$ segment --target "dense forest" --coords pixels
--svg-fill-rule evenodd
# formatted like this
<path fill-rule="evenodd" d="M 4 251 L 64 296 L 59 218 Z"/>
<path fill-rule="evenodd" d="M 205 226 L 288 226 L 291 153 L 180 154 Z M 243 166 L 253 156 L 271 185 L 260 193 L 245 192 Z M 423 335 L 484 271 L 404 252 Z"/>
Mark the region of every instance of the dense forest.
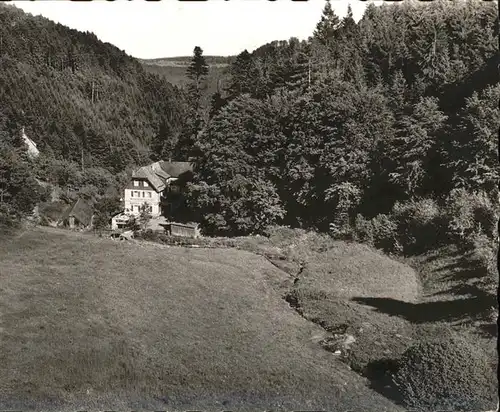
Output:
<path fill-rule="evenodd" d="M 39 16 L 33 17 L 12 6 L 0 5 L 0 116 L 16 134 L 23 125 L 28 135 L 36 142 L 42 153 L 61 159 L 81 163 L 82 157 L 85 165 L 105 168 L 113 172 L 121 171 L 129 164 L 142 163 L 149 159 L 149 144 L 158 133 L 162 123 L 167 124 L 173 135 L 182 127 L 185 99 L 182 91 L 169 83 L 162 77 L 147 73 L 139 62 L 113 46 L 99 41 L 94 34 L 76 31 Z"/>
<path fill-rule="evenodd" d="M 411 1 L 392 5 L 368 6 L 361 20 L 355 23 L 350 9 L 344 18 L 337 17 L 328 0 L 316 29 L 308 40 L 275 41 L 250 52 L 245 50 L 231 60 L 223 87 L 212 95 L 210 108 L 201 103 L 211 69 L 197 46 L 186 74 L 187 84 L 182 89 L 170 85 L 165 78 L 146 72 L 139 62 L 109 44 L 100 43 L 93 34 L 74 31 L 40 17 L 31 17 L 10 6 L 0 6 L 1 128 L 7 135 L 23 126 L 45 154 L 34 165 L 39 178 L 104 194 L 108 185 L 121 183 L 129 166 L 167 157 L 195 162 L 195 181 L 190 185 L 187 200 L 192 219 L 200 221 L 206 234 L 234 235 L 264 232 L 270 224 L 329 231 L 333 236 L 367 242 L 394 253 L 411 253 L 440 242 L 490 243 L 496 233 L 498 189 L 497 133 L 500 123 L 498 104 L 500 89 L 497 75 L 498 13 L 495 3 L 470 0 L 457 2 L 439 1 L 423 4 Z"/>
<path fill-rule="evenodd" d="M 440 240 L 473 238 L 482 235 L 491 239 L 495 231 L 498 194 L 497 132 L 500 124 L 498 108 L 500 89 L 497 76 L 498 12 L 495 3 L 473 1 L 420 3 L 411 1 L 395 5 L 368 6 L 362 19 L 356 24 L 350 10 L 344 19 L 336 16 L 328 1 L 312 38 L 306 41 L 294 39 L 267 44 L 251 53 L 244 50 L 230 67 L 231 82 L 225 92 L 214 97 L 210 118 L 199 127 L 190 152 L 197 163 L 197 180 L 191 188 L 189 202 L 208 233 L 231 234 L 259 233 L 270 224 L 283 224 L 332 232 L 341 237 L 367 238 L 379 245 L 397 251 Z"/>

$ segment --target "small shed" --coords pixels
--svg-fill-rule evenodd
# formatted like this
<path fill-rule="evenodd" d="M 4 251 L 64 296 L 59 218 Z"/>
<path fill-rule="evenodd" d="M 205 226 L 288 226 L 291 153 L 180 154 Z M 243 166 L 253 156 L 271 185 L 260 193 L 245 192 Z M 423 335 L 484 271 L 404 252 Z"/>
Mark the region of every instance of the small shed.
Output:
<path fill-rule="evenodd" d="M 111 229 L 113 230 L 124 229 L 129 221 L 131 217 L 123 212 L 121 212 L 116 215 L 112 217 L 111 224 Z"/>
<path fill-rule="evenodd" d="M 83 199 L 79 199 L 76 201 L 66 209 L 59 221 L 59 225 L 67 226 L 72 229 L 77 228 L 90 228 L 92 225 L 94 211 L 92 206 Z"/>
<path fill-rule="evenodd" d="M 176 236 L 196 238 L 200 237 L 200 232 L 197 224 L 187 224 L 170 222 L 163 225 L 166 233 L 171 236 Z"/>

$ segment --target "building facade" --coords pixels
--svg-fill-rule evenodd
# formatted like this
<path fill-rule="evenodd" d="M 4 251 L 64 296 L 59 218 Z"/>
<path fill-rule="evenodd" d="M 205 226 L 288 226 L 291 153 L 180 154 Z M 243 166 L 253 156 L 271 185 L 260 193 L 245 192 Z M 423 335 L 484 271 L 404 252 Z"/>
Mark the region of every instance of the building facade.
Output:
<path fill-rule="evenodd" d="M 124 195 L 125 213 L 129 213 L 135 215 L 139 215 L 142 206 L 147 203 L 149 206 L 149 213 L 154 217 L 161 215 L 161 200 L 162 194 L 154 189 L 154 188 L 147 179 L 133 178 L 124 190 Z"/>
<path fill-rule="evenodd" d="M 144 204 L 148 204 L 150 216 L 157 217 L 167 215 L 176 207 L 183 184 L 192 177 L 192 165 L 187 162 L 170 162 L 160 161 L 140 168 L 132 173 L 132 176 L 124 190 L 124 214 L 128 214 L 138 216 L 141 212 L 141 208 Z"/>

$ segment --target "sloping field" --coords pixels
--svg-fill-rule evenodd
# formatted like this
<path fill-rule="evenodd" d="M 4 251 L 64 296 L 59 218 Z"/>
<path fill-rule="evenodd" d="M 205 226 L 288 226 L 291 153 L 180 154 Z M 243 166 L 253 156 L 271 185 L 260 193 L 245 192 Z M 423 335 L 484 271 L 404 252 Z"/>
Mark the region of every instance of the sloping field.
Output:
<path fill-rule="evenodd" d="M 476 368 L 461 384 L 461 390 L 471 390 L 476 406 L 471 403 L 468 410 L 490 410 L 497 401 L 495 370 L 498 364 L 496 349 L 496 332 L 490 314 L 495 304 L 495 297 L 481 289 L 480 284 L 484 272 L 470 256 L 461 256 L 452 250 L 440 249 L 427 256 L 419 256 L 412 262 L 419 271 L 419 277 L 409 265 L 400 263 L 367 246 L 324 239 L 315 234 L 304 234 L 295 242 L 288 246 L 288 257 L 300 262 L 299 268 L 287 269 L 294 277 L 293 285 L 287 293 L 287 300 L 305 318 L 321 326 L 331 334 L 319 342 L 327 349 L 335 353 L 353 369 L 370 379 L 371 387 L 391 399 L 402 402 L 399 391 L 391 382 L 391 377 L 398 369 L 397 362 L 406 350 L 429 339 L 435 342 L 452 331 L 481 352 L 483 368 Z M 454 403 L 455 410 L 466 410 L 452 394 L 440 400 Z M 443 365 L 454 356 L 451 348 L 442 354 Z M 465 369 L 469 364 L 461 361 L 452 368 Z M 473 390 L 467 387 L 468 381 L 480 382 Z M 480 380 L 491 375 L 488 384 Z M 273 261 L 286 270 L 286 265 Z M 437 374 L 441 380 L 444 372 Z M 442 406 L 432 410 L 444 410 Z M 447 394 L 449 388 L 441 389 Z"/>
<path fill-rule="evenodd" d="M 317 343 L 317 339 L 324 331 L 295 312 L 282 298 L 283 286 L 291 281 L 290 277 L 260 256 L 232 249 L 189 249 L 123 243 L 54 229 L 39 228 L 0 242 L 0 409 L 115 409 L 185 410 L 189 409 L 250 410 L 269 408 L 276 410 L 395 411 L 400 409 L 367 386 L 367 382 Z"/>
<path fill-rule="evenodd" d="M 301 313 L 306 318 L 322 325 L 325 329 L 342 336 L 351 335 L 357 340 L 350 351 L 342 351 L 342 357 L 349 356 L 349 363 L 361 373 L 370 361 L 390 356 L 398 356 L 407 348 L 414 330 L 410 322 L 378 311 L 365 304 L 364 299 L 388 299 L 410 304 L 418 300 L 420 288 L 415 271 L 408 266 L 397 262 L 364 245 L 336 242 L 327 251 L 320 253 L 313 253 L 308 257 L 301 273 L 297 278 L 290 295 L 294 297 Z M 332 350 L 339 349 L 333 340 L 329 343 Z"/>

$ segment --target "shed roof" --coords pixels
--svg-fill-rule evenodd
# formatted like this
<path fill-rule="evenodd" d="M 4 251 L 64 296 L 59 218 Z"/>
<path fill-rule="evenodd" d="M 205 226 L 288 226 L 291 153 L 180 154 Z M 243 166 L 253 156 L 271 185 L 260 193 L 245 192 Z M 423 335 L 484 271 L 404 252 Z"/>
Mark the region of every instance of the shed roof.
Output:
<path fill-rule="evenodd" d="M 93 210 L 92 206 L 82 199 L 80 198 L 67 208 L 61 217 L 60 221 L 64 221 L 70 217 L 74 217 L 76 219 L 85 226 L 89 226 L 92 220 Z"/>

